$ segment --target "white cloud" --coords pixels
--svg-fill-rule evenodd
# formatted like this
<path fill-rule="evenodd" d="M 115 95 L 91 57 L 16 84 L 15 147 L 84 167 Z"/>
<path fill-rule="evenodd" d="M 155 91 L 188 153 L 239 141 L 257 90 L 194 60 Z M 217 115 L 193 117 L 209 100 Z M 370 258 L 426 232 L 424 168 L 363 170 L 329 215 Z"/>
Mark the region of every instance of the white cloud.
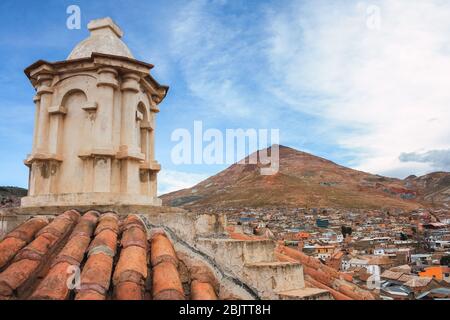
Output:
<path fill-rule="evenodd" d="M 189 188 L 197 184 L 209 176 L 205 174 L 201 174 L 184 172 L 169 170 L 162 170 L 158 175 L 158 194 L 160 195 L 175 191 L 182 189 Z"/>
<path fill-rule="evenodd" d="M 336 135 L 336 140 L 339 145 L 359 151 L 359 169 L 384 174 L 402 175 L 406 172 L 420 174 L 437 168 L 427 165 L 399 161 L 399 155 L 403 152 L 417 152 L 450 147 L 450 127 L 447 122 L 450 117 L 450 37 L 450 3 L 443 1 L 402 0 L 398 1 L 374 1 L 380 8 L 381 27 L 379 31 L 367 28 L 367 7 L 373 3 L 317 1 L 308 4 L 297 2 L 281 10 L 267 11 L 270 46 L 266 53 L 271 67 L 273 92 L 292 108 L 321 116 L 324 120 L 345 125 L 356 130 L 345 135 Z"/>
<path fill-rule="evenodd" d="M 401 162 L 409 162 L 430 163 L 434 168 L 438 168 L 442 170 L 450 171 L 450 149 L 445 150 L 431 150 L 427 152 L 421 153 L 411 152 L 413 153 L 402 153 L 399 158 Z"/>
<path fill-rule="evenodd" d="M 208 116 L 220 116 L 234 119 L 243 118 L 253 118 L 264 114 L 263 110 L 258 114 L 254 113 L 260 102 L 247 87 L 250 85 L 248 77 L 255 63 L 254 59 L 259 49 L 252 32 L 259 33 L 257 28 L 247 28 L 252 17 L 244 15 L 227 15 L 223 9 L 227 2 L 223 0 L 199 0 L 188 4 L 179 10 L 171 25 L 170 49 L 174 60 L 179 62 L 182 75 L 191 94 L 203 101 L 205 106 L 203 110 L 197 109 L 197 112 L 206 111 Z"/>

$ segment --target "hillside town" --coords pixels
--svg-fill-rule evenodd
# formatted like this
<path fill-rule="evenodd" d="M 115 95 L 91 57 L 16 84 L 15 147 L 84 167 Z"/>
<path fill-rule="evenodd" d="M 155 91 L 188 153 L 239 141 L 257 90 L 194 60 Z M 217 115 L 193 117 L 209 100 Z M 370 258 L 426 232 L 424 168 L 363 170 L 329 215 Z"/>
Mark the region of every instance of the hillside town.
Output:
<path fill-rule="evenodd" d="M 338 210 L 330 208 L 290 208 L 276 207 L 240 210 L 231 208 L 227 210 L 228 222 L 236 232 L 255 237 L 275 239 L 281 244 L 318 260 L 323 264 L 338 272 L 345 273 L 352 282 L 362 288 L 376 291 L 379 299 L 392 300 L 433 299 L 448 298 L 450 294 L 450 211 L 441 209 L 407 212 L 400 210 L 387 211 L 373 210 Z"/>

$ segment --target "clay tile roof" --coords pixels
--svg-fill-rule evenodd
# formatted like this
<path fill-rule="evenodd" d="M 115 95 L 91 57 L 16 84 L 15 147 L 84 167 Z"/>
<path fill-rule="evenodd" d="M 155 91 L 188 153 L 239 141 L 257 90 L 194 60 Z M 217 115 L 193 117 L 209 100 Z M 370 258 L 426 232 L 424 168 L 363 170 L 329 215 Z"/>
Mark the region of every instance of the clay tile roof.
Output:
<path fill-rule="evenodd" d="M 41 271 L 43 271 L 48 263 L 51 256 L 55 251 L 60 243 L 65 239 L 78 218 L 79 214 L 75 211 L 68 211 L 54 218 L 52 222 L 38 232 L 35 239 L 29 244 L 18 252 L 12 261 L 5 270 L 0 273 L 0 299 L 6 299 L 17 298 L 18 295 L 26 294 L 30 286 L 32 286 Z"/>
<path fill-rule="evenodd" d="M 388 270 L 395 272 L 411 273 L 411 269 L 412 270 L 410 266 L 408 265 L 403 265 L 399 266 L 393 267 Z"/>
<path fill-rule="evenodd" d="M 113 258 L 116 254 L 117 240 L 117 235 L 119 228 L 119 221 L 117 215 L 110 213 L 108 213 L 101 216 L 97 227 L 95 230 L 95 237 L 90 246 L 89 247 L 88 258 L 81 274 L 81 287 L 77 293 L 76 300 L 83 300 L 88 299 L 91 297 L 103 297 L 100 299 L 105 299 L 110 286 L 110 281 L 113 269 Z"/>
<path fill-rule="evenodd" d="M 415 276 L 410 274 L 402 274 L 400 278 L 398 278 L 398 281 L 403 282 L 404 282 L 404 283 L 409 281 L 413 279 L 414 279 Z"/>
<path fill-rule="evenodd" d="M 363 300 L 372 300 L 376 298 L 372 293 L 357 286 L 349 281 L 350 277 L 343 273 L 337 271 L 321 263 L 318 259 L 308 256 L 302 252 L 294 249 L 279 245 L 276 249 L 277 256 L 282 259 L 294 259 L 302 264 L 305 275 L 308 276 L 308 280 L 317 287 L 323 289 L 328 290 L 335 299 L 342 300 L 348 299 Z"/>
<path fill-rule="evenodd" d="M 69 293 L 69 289 L 67 285 L 67 281 L 71 274 L 71 266 L 79 266 L 83 259 L 90 242 L 96 224 L 98 219 L 98 214 L 93 212 L 87 212 L 80 220 L 73 230 L 68 241 L 59 254 L 55 258 L 47 275 L 38 286 L 31 297 L 32 299 L 63 300 L 67 299 Z"/>
<path fill-rule="evenodd" d="M 119 260 L 116 266 L 113 278 L 113 282 L 115 287 L 115 298 L 118 300 L 141 300 L 144 298 L 145 282 L 148 276 L 147 255 L 147 238 L 146 231 L 141 221 L 134 216 L 130 215 L 125 219 L 121 243 L 122 248 Z"/>
<path fill-rule="evenodd" d="M 129 215 L 122 218 L 111 212 L 102 214 L 93 210 L 81 215 L 73 209 L 51 219 L 49 224 L 45 218 L 34 218 L 24 222 L 6 236 L 0 243 L 0 258 L 4 265 L 0 270 L 0 299 L 97 300 L 186 299 L 184 298 L 215 300 L 218 296 L 216 292 L 219 284 L 212 271 L 198 263 L 188 269 L 179 259 L 171 240 L 162 229 L 146 229 L 145 225 L 138 215 Z M 80 276 L 80 286 L 68 286 L 69 280 L 77 271 Z"/>
<path fill-rule="evenodd" d="M 151 263 L 153 267 L 160 263 L 164 261 L 168 261 L 173 263 L 176 267 L 178 263 L 178 259 L 176 255 L 173 247 L 169 239 L 163 234 L 157 234 L 152 237 L 151 242 Z"/>
<path fill-rule="evenodd" d="M 389 257 L 385 256 L 371 256 L 369 259 L 369 260 L 368 264 L 375 265 L 387 265 L 392 264 L 392 262 Z"/>
<path fill-rule="evenodd" d="M 401 272 L 394 272 L 389 270 L 385 270 L 381 275 L 381 278 L 383 278 L 391 280 L 397 280 L 404 274 Z"/>
<path fill-rule="evenodd" d="M 419 288 L 427 286 L 433 279 L 430 277 L 421 277 L 413 276 L 411 279 L 404 283 L 404 285 L 409 287 L 412 288 Z"/>
<path fill-rule="evenodd" d="M 212 285 L 208 282 L 201 282 L 197 280 L 193 280 L 191 283 L 191 296 L 192 300 L 217 300 L 217 296 Z"/>
<path fill-rule="evenodd" d="M 3 240 L 0 244 L 0 270 L 9 263 L 14 256 L 26 245 L 33 240 L 36 233 L 48 224 L 48 220 L 44 218 L 33 218 L 20 225 L 15 229 L 5 236 Z"/>
<path fill-rule="evenodd" d="M 166 261 L 162 261 L 153 267 L 153 279 L 152 294 L 154 300 L 185 300 L 184 292 L 177 268 L 172 262 Z"/>

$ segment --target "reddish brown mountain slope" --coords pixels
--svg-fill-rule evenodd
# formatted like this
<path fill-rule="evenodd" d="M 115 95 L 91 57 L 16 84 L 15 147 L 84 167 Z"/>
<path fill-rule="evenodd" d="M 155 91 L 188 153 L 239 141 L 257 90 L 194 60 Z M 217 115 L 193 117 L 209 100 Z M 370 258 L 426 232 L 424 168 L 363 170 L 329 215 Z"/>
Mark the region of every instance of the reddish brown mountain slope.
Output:
<path fill-rule="evenodd" d="M 439 180 L 441 184 L 449 186 L 444 176 L 439 179 L 424 179 L 413 177 L 403 180 L 383 177 L 343 167 L 325 159 L 318 157 L 286 147 L 280 145 L 280 169 L 277 174 L 270 176 L 264 176 L 260 174 L 260 165 L 250 164 L 235 164 L 191 188 L 178 191 L 161 196 L 164 204 L 189 208 L 214 207 L 257 207 L 279 205 L 309 207 L 366 208 L 393 208 L 414 209 L 422 206 L 423 198 L 434 196 L 427 194 L 437 182 L 431 181 Z M 442 201 L 441 189 L 436 189 L 434 198 Z M 443 173 L 449 178 L 450 173 Z"/>

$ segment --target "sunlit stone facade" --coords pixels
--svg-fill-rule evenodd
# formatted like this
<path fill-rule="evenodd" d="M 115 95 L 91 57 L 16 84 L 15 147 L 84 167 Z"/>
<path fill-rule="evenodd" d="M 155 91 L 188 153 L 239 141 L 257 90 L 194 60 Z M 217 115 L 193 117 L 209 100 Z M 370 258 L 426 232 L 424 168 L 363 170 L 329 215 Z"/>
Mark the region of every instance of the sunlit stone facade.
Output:
<path fill-rule="evenodd" d="M 90 37 L 78 44 L 65 61 L 51 63 L 39 60 L 24 71 L 37 91 L 34 99 L 36 110 L 32 152 L 24 162 L 30 169 L 28 196 L 22 199 L 22 207 L 54 205 L 106 205 L 110 204 L 139 205 L 161 205 L 157 196 L 157 176 L 160 166 L 154 157 L 155 122 L 159 104 L 167 94 L 168 88 L 157 83 L 150 74 L 153 65 L 135 60 L 130 51 L 120 39 L 124 33 L 109 17 L 89 22 Z"/>

